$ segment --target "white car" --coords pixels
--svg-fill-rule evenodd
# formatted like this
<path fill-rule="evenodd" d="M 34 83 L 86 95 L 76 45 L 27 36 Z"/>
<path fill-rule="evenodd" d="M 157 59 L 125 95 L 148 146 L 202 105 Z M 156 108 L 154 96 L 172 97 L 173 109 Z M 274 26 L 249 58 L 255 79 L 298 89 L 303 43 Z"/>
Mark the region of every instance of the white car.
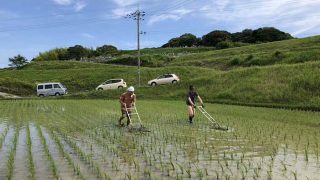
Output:
<path fill-rule="evenodd" d="M 162 75 L 155 79 L 148 81 L 148 85 L 155 86 L 165 84 L 175 84 L 179 82 L 180 80 L 178 76 L 174 74 L 166 74 Z"/>
<path fill-rule="evenodd" d="M 108 80 L 101 84 L 95 89 L 97 90 L 101 90 L 116 89 L 121 89 L 127 87 L 127 86 L 126 82 L 122 79 L 112 79 Z"/>

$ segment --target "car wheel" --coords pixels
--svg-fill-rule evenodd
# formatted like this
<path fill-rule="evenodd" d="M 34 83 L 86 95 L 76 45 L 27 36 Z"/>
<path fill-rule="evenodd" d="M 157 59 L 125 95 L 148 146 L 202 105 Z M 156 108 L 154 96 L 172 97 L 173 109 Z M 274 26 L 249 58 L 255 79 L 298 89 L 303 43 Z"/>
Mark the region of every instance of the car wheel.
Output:
<path fill-rule="evenodd" d="M 172 84 L 176 84 L 177 82 L 177 80 L 173 80 L 172 83 Z"/>
<path fill-rule="evenodd" d="M 151 85 L 152 86 L 154 87 L 158 84 L 156 82 L 152 82 Z"/>
<path fill-rule="evenodd" d="M 98 88 L 99 91 L 102 91 L 104 89 L 102 88 Z"/>
<path fill-rule="evenodd" d="M 55 92 L 55 96 L 60 96 L 60 93 L 57 92 L 56 94 Z"/>
<path fill-rule="evenodd" d="M 123 89 L 123 86 L 118 86 L 118 89 Z"/>
<path fill-rule="evenodd" d="M 39 97 L 44 97 L 44 95 L 43 94 L 39 94 Z"/>

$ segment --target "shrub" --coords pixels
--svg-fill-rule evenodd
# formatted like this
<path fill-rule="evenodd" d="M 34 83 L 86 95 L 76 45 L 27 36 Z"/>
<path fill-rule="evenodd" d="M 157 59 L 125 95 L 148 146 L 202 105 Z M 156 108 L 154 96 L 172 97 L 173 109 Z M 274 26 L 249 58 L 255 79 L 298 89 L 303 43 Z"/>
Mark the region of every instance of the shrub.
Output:
<path fill-rule="evenodd" d="M 229 65 L 236 66 L 236 65 L 240 65 L 240 59 L 237 57 L 233 58 L 229 63 Z"/>
<path fill-rule="evenodd" d="M 233 47 L 231 46 L 233 45 L 229 42 L 225 41 L 221 42 L 219 42 L 216 46 L 217 49 L 225 49 Z"/>

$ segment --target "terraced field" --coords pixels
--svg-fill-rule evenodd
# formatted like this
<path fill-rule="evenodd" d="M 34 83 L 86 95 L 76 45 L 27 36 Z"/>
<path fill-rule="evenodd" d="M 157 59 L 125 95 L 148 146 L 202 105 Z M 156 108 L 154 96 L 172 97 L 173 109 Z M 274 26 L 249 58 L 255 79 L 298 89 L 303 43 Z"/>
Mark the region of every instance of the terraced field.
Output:
<path fill-rule="evenodd" d="M 206 108 L 221 124 L 231 127 L 228 132 L 212 130 L 210 124 L 198 111 L 194 124 L 190 125 L 187 120 L 186 113 L 186 108 L 183 102 L 175 101 L 138 101 L 137 106 L 144 125 L 151 132 L 138 132 L 126 127 L 122 128 L 117 126 L 117 120 L 120 114 L 118 102 L 109 100 L 4 100 L 0 101 L 0 179 L 55 179 L 317 179 L 320 175 L 319 145 L 320 125 L 320 113 L 261 108 L 208 104 Z M 133 127 L 139 127 L 137 120 L 133 116 Z"/>

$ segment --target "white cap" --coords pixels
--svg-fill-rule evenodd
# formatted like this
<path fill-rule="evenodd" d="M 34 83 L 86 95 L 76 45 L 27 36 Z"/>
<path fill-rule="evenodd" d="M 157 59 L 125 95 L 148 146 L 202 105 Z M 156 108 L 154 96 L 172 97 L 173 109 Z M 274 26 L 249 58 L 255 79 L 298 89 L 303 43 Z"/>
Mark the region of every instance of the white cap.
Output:
<path fill-rule="evenodd" d="M 134 87 L 132 86 L 131 85 L 128 89 L 129 92 L 134 92 Z"/>

